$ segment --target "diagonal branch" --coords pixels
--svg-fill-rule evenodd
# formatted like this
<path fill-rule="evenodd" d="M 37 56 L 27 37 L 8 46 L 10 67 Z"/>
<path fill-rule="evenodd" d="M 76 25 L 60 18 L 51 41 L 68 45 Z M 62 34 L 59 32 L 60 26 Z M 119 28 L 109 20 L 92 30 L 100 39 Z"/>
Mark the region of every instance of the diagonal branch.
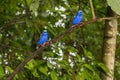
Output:
<path fill-rule="evenodd" d="M 109 20 L 113 19 L 120 18 L 120 16 L 115 16 L 117 17 L 108 17 L 102 18 L 94 19 L 84 22 L 81 23 L 76 25 L 71 26 L 71 27 L 64 32 L 63 32 L 53 39 L 47 44 L 46 43 L 45 47 L 41 47 L 37 50 L 34 52 L 29 56 L 20 64 L 19 64 L 15 70 L 13 72 L 7 79 L 8 80 L 12 80 L 12 79 L 21 69 L 22 68 L 23 68 L 25 64 L 31 60 L 31 59 L 35 57 L 40 53 L 42 53 L 43 50 L 48 47 L 52 44 L 59 40 L 64 36 L 71 33 L 76 29 L 82 27 L 83 27 L 88 24 L 95 22 L 98 22 L 96 21 L 100 22 L 105 20 Z"/>

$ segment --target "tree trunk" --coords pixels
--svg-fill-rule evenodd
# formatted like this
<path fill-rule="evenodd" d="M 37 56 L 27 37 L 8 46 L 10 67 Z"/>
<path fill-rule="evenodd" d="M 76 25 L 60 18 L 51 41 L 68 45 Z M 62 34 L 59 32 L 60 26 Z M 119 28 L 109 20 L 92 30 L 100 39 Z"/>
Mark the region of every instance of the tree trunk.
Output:
<path fill-rule="evenodd" d="M 109 76 L 105 74 L 102 74 L 102 80 L 113 80 L 114 78 L 114 64 L 115 58 L 116 44 L 116 40 L 117 26 L 117 19 L 114 19 L 110 20 L 106 20 L 105 23 L 104 35 L 103 44 L 103 62 L 106 66 L 106 68 L 107 66 L 110 72 L 111 72 L 113 76 Z M 113 17 L 117 15 L 112 11 L 110 7 L 107 7 L 107 12 L 106 16 L 109 17 Z"/>

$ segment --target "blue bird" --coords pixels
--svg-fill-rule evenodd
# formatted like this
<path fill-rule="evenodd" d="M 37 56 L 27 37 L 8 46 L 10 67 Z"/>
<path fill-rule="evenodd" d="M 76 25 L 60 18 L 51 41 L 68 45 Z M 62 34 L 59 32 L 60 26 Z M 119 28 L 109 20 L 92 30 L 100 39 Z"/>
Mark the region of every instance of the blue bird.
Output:
<path fill-rule="evenodd" d="M 77 11 L 79 12 L 75 15 L 77 16 L 74 16 L 72 23 L 74 25 L 79 24 L 82 20 L 82 15 L 83 17 L 82 13 L 83 15 L 82 11 Z"/>
<path fill-rule="evenodd" d="M 44 30 L 41 35 L 37 43 L 37 45 L 36 49 L 38 49 L 40 45 L 43 46 L 41 45 L 45 45 L 44 44 L 48 39 L 48 34 L 47 30 Z"/>

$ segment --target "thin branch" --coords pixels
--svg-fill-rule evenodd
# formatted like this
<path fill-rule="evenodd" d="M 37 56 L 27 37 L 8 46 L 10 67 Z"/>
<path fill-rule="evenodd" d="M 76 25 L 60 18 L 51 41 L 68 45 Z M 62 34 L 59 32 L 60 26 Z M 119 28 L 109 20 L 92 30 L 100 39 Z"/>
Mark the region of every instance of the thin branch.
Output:
<path fill-rule="evenodd" d="M 25 64 L 31 60 L 31 59 L 35 57 L 39 54 L 42 53 L 43 50 L 48 47 L 52 44 L 59 40 L 64 36 L 71 33 L 76 29 L 82 27 L 83 27 L 88 24 L 99 21 L 100 22 L 106 20 L 115 19 L 120 18 L 120 16 L 115 16 L 117 17 L 108 17 L 102 18 L 94 19 L 84 22 L 81 23 L 76 25 L 71 26 L 71 27 L 64 32 L 63 32 L 53 39 L 47 44 L 46 43 L 45 47 L 41 47 L 37 50 L 34 52 L 29 56 L 21 63 L 19 63 L 21 64 L 17 66 L 17 67 L 13 72 L 7 79 L 8 80 L 12 80 L 12 79 L 21 69 L 22 68 L 23 68 Z"/>
<path fill-rule="evenodd" d="M 81 8 L 81 0 L 78 0 L 78 10 L 82 9 Z"/>
<path fill-rule="evenodd" d="M 92 19 L 96 19 L 96 18 L 93 5 L 92 0 L 89 0 L 91 9 L 92 15 Z"/>
<path fill-rule="evenodd" d="M 27 1 L 28 0 L 24 0 L 25 4 L 25 11 L 28 16 L 30 12 L 30 11 Z"/>
<path fill-rule="evenodd" d="M 30 13 L 28 14 L 22 14 L 18 16 L 10 21 L 3 24 L 0 28 L 1 31 L 5 28 L 17 23 L 21 23 L 25 21 L 20 21 L 21 19 L 25 17 L 30 15 Z"/>

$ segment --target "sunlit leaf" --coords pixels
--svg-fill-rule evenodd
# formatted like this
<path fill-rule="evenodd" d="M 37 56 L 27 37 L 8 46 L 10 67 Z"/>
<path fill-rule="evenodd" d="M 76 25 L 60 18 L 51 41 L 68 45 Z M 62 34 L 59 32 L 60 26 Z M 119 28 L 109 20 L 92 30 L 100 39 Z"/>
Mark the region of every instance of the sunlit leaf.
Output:
<path fill-rule="evenodd" d="M 77 50 L 75 48 L 71 46 L 67 46 L 68 51 L 71 52 L 77 52 Z"/>
<path fill-rule="evenodd" d="M 69 75 L 70 76 L 74 75 L 73 74 L 73 72 L 71 68 L 66 68 L 67 72 Z"/>
<path fill-rule="evenodd" d="M 57 63 L 58 64 L 62 67 L 60 68 L 66 69 L 68 66 L 67 67 L 68 63 L 66 60 L 58 61 L 60 60 L 56 61 Z"/>
<path fill-rule="evenodd" d="M 28 7 L 32 1 L 33 0 L 26 0 L 27 2 Z"/>
<path fill-rule="evenodd" d="M 39 0 L 35 0 L 31 3 L 30 8 L 30 10 L 34 13 L 38 10 L 39 4 Z"/>
<path fill-rule="evenodd" d="M 88 69 L 94 73 L 95 73 L 94 69 L 93 68 L 90 64 L 86 64 L 82 65 L 82 66 Z"/>
<path fill-rule="evenodd" d="M 86 50 L 84 47 L 83 49 L 85 57 L 87 57 L 92 60 L 94 60 L 94 58 L 91 52 Z"/>
<path fill-rule="evenodd" d="M 120 0 L 107 0 L 108 4 L 112 9 L 114 11 L 118 14 L 120 15 Z"/>
<path fill-rule="evenodd" d="M 25 73 L 20 72 L 16 75 L 18 75 L 17 79 L 23 80 L 25 75 L 23 74 Z"/>
<path fill-rule="evenodd" d="M 32 59 L 24 66 L 27 68 L 32 70 L 36 64 L 35 60 L 33 59 Z"/>
<path fill-rule="evenodd" d="M 3 67 L 0 65 L 0 78 L 1 78 L 5 75 Z"/>
<path fill-rule="evenodd" d="M 100 63 L 98 63 L 98 65 L 107 75 L 112 76 L 112 75 L 109 70 L 104 64 Z"/>
<path fill-rule="evenodd" d="M 52 26 L 46 28 L 51 32 L 49 33 L 52 33 L 55 37 L 56 35 L 56 29 L 55 31 L 54 27 L 50 27 Z"/>
<path fill-rule="evenodd" d="M 57 75 L 58 74 L 54 71 L 51 71 L 50 74 L 52 80 L 58 80 Z"/>
<path fill-rule="evenodd" d="M 47 62 L 47 66 L 51 69 L 53 69 L 53 65 L 49 62 Z"/>
<path fill-rule="evenodd" d="M 100 76 L 97 72 L 97 74 L 95 74 L 94 79 L 97 80 L 101 80 Z"/>
<path fill-rule="evenodd" d="M 6 65 L 6 70 L 7 68 L 8 72 L 12 73 L 13 71 L 13 69 L 11 67 L 7 66 Z"/>
<path fill-rule="evenodd" d="M 47 66 L 41 66 L 38 68 L 40 72 L 41 72 L 47 76 L 48 74 L 48 70 Z"/>
<path fill-rule="evenodd" d="M 76 76 L 76 80 L 84 80 L 84 79 L 83 75 L 79 72 L 78 73 Z"/>
<path fill-rule="evenodd" d="M 37 74 L 37 69 L 33 69 L 35 70 L 32 70 L 32 74 L 36 77 L 40 77 L 38 73 Z"/>

